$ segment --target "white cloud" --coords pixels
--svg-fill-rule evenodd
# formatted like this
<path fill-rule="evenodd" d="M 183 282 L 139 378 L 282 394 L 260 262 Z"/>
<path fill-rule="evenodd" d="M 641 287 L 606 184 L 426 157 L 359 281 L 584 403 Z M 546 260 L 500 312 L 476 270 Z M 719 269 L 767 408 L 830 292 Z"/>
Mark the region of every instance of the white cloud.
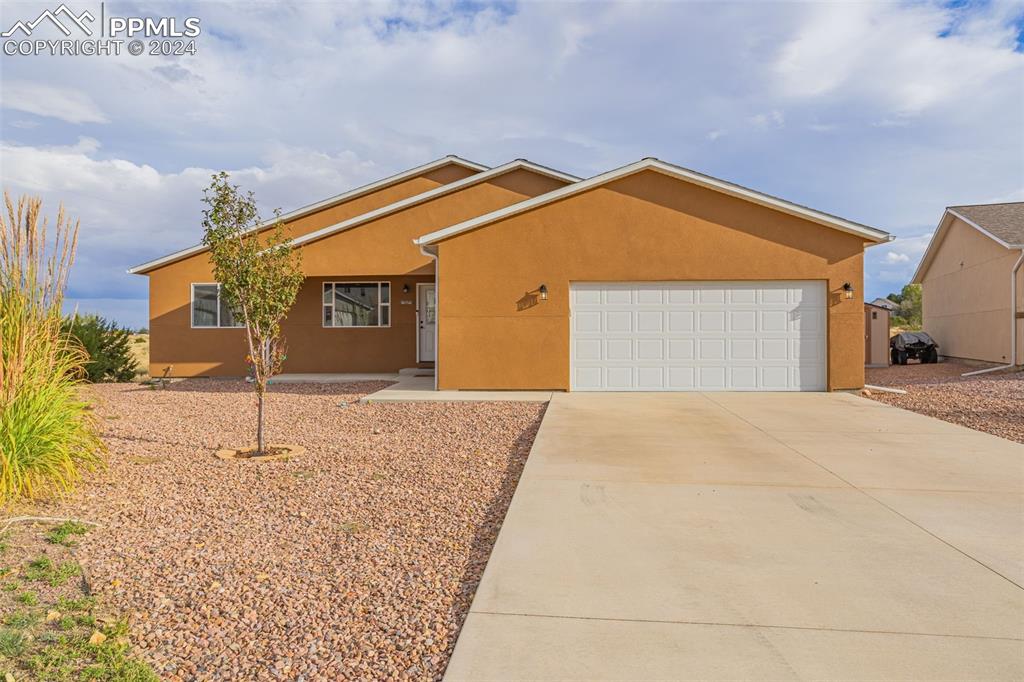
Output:
<path fill-rule="evenodd" d="M 70 285 L 70 298 L 85 302 L 92 301 L 90 311 L 104 302 L 145 295 L 145 279 L 124 274 L 127 267 L 199 242 L 202 188 L 209 184 L 214 168 L 189 167 L 177 172 L 163 173 L 152 166 L 117 158 L 103 159 L 98 141 L 82 137 L 74 145 L 32 147 L 0 143 L 6 189 L 14 193 L 24 192 L 42 196 L 45 215 L 55 214 L 58 203 L 63 203 L 69 217 L 81 220 L 78 254 Z M 234 181 L 256 192 L 263 216 L 270 216 L 274 208 L 291 209 L 394 172 L 392 168 L 380 168 L 347 152 L 333 154 L 279 145 L 270 150 L 261 164 L 228 170 Z M 140 310 L 145 310 L 145 301 L 118 303 L 118 317 L 137 325 Z"/>
<path fill-rule="evenodd" d="M 778 110 L 773 110 L 769 112 L 756 114 L 749 119 L 757 127 L 766 127 L 770 126 L 779 127 L 783 126 L 785 122 L 784 114 Z"/>
<path fill-rule="evenodd" d="M 895 114 L 917 114 L 939 104 L 955 100 L 965 102 L 986 91 L 994 81 L 1019 69 L 1020 55 L 1007 48 L 1008 27 L 1002 22 L 979 20 L 960 24 L 958 32 L 943 36 L 962 8 L 924 3 L 906 5 L 875 3 L 820 3 L 811 6 L 795 35 L 780 51 L 774 68 L 784 94 L 797 98 L 811 98 L 829 95 L 860 99 L 867 104 L 873 103 Z M 997 7 L 990 12 L 1003 12 Z"/>
<path fill-rule="evenodd" d="M 919 235 L 935 227 L 944 206 L 1023 195 L 1024 54 L 1013 51 L 1012 5 L 993 3 L 951 9 L 934 4 L 670 3 L 532 3 L 479 7 L 464 3 L 261 3 L 245 5 L 203 3 L 196 56 L 69 59 L 4 59 L 3 106 L 33 114 L 31 128 L 19 126 L 12 114 L 0 120 L 4 185 L 41 194 L 51 206 L 61 199 L 83 220 L 83 248 L 75 278 L 76 296 L 95 300 L 145 295 L 145 279 L 123 275 L 124 267 L 193 243 L 199 238 L 200 191 L 213 170 L 224 168 L 257 193 L 264 208 L 293 208 L 451 152 L 492 165 L 520 156 L 586 176 L 652 155 L 893 232 L 906 238 L 866 252 L 867 282 L 906 282 L 924 247 Z M 111 122 L 82 139 L 66 124 Z M 33 98 L 17 83 L 43 88 Z M 956 23 L 949 38 L 937 37 Z"/>
<path fill-rule="evenodd" d="M 108 119 L 89 95 L 79 90 L 66 87 L 57 87 L 20 80 L 4 80 L 0 89 L 2 93 L 2 108 L 59 119 L 73 124 L 88 123 L 109 123 Z"/>

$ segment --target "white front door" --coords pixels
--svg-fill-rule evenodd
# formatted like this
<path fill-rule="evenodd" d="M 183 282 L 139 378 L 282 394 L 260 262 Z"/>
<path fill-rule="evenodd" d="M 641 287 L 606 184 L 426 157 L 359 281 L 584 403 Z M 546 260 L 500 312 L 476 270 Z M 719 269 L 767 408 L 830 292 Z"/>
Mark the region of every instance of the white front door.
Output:
<path fill-rule="evenodd" d="M 571 288 L 571 388 L 577 391 L 821 391 L 826 386 L 826 288 L 821 281 L 753 281 L 745 282 L 668 282 L 574 283 Z"/>
<path fill-rule="evenodd" d="M 432 284 L 417 284 L 418 362 L 434 362 L 436 355 L 436 286 Z"/>

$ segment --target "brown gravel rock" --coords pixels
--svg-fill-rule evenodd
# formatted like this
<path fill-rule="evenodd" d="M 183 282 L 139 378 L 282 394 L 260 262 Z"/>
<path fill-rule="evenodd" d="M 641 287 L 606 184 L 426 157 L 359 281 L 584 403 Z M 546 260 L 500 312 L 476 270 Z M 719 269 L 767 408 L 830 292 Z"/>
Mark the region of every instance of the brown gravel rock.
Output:
<path fill-rule="evenodd" d="M 272 386 L 268 402 L 268 438 L 304 446 L 307 454 L 288 462 L 221 461 L 212 456 L 218 448 L 244 446 L 253 440 L 255 401 L 251 388 L 239 380 L 188 380 L 158 390 L 111 384 L 91 387 L 110 449 L 110 469 L 89 479 L 76 497 L 49 510 L 101 522 L 75 552 L 88 569 L 93 587 L 110 605 L 130 615 L 135 650 L 167 680 L 304 679 L 440 679 L 495 539 L 543 413 L 543 405 L 527 403 L 357 403 L 359 398 L 384 386 L 379 382 Z"/>
<path fill-rule="evenodd" d="M 868 397 L 875 400 L 1024 443 L 1024 372 L 996 372 L 962 378 L 962 373 L 980 369 L 985 365 L 969 365 L 952 361 L 934 364 L 914 364 L 866 369 L 866 383 L 876 385 L 904 389 L 908 393 L 904 395 L 875 391 Z"/>

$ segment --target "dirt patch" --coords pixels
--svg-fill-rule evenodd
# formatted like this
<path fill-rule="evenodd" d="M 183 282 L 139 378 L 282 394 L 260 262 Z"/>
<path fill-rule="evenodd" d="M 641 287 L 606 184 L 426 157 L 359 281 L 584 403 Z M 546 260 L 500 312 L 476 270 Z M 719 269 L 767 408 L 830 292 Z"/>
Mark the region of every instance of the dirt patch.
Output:
<path fill-rule="evenodd" d="M 131 659 L 129 626 L 126 619 L 111 611 L 91 593 L 88 575 L 77 560 L 74 550 L 91 530 L 90 526 L 73 521 L 5 523 L 0 542 L 0 670 L 7 679 L 64 680 L 77 679 L 157 681 L 158 677 L 144 663 Z"/>
<path fill-rule="evenodd" d="M 252 441 L 256 403 L 250 386 L 239 380 L 186 380 L 160 390 L 112 384 L 91 387 L 110 448 L 110 469 L 89 479 L 75 499 L 38 512 L 83 517 L 103 523 L 75 550 L 101 598 L 132 617 L 134 650 L 165 679 L 439 679 L 443 673 L 535 435 L 545 406 L 531 403 L 357 403 L 358 399 L 388 383 L 271 385 L 268 400 L 268 439 L 305 446 L 307 453 L 293 461 L 253 463 L 216 460 L 212 450 Z"/>
<path fill-rule="evenodd" d="M 866 383 L 903 389 L 907 391 L 905 395 L 877 392 L 870 394 L 872 399 L 1019 442 L 1024 443 L 1024 372 L 1001 372 L 965 377 L 960 375 L 985 367 L 974 364 L 947 361 L 936 364 L 916 364 L 866 369 Z"/>

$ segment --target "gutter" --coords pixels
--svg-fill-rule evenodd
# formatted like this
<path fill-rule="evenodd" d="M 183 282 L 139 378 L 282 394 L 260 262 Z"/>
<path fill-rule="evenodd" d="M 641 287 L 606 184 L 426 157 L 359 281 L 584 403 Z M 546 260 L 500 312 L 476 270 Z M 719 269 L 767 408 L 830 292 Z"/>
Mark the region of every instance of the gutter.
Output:
<path fill-rule="evenodd" d="M 1022 249 L 1020 256 L 1011 270 L 1011 304 L 1010 308 L 1011 318 L 1011 334 L 1010 339 L 1011 347 L 1010 360 L 1009 364 L 963 373 L 962 377 L 972 376 L 1015 367 L 1018 363 L 1017 352 L 1017 274 L 1024 262 L 1024 249 Z"/>

